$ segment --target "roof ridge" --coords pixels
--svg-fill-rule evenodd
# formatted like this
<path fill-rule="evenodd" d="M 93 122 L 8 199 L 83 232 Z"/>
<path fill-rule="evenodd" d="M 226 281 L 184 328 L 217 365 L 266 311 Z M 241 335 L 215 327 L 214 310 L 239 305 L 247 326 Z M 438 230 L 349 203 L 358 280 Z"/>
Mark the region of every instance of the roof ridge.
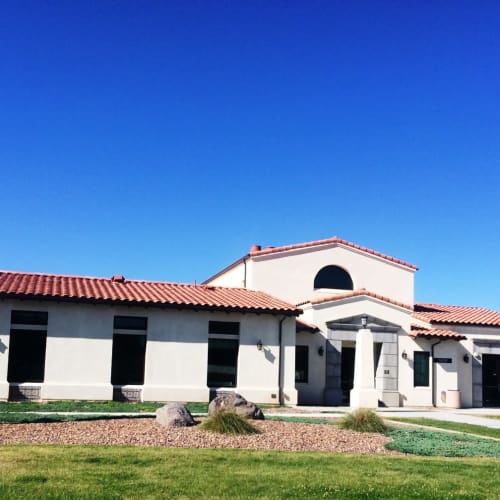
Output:
<path fill-rule="evenodd" d="M 418 267 L 410 263 L 375 250 L 357 244 L 341 238 L 337 236 L 323 239 L 300 243 L 284 245 L 273 247 L 267 247 L 262 249 L 257 246 L 258 250 L 252 247 L 248 255 L 249 256 L 255 256 L 272 254 L 297 249 L 336 243 L 358 250 L 406 267 L 407 267 L 417 271 Z"/>
<path fill-rule="evenodd" d="M 370 291 L 365 288 L 362 288 L 354 290 L 348 291 L 344 293 L 335 294 L 322 297 L 316 297 L 303 304 L 311 303 L 312 305 L 319 304 L 330 301 L 345 299 L 353 297 L 361 296 L 365 295 L 372 298 L 385 302 L 413 311 L 413 307 L 411 305 L 392 299 L 389 297 L 379 294 Z"/>
<path fill-rule="evenodd" d="M 60 278 L 68 278 L 103 281 L 116 283 L 120 284 L 133 283 L 161 284 L 166 285 L 201 288 L 206 290 L 213 289 L 220 289 L 243 290 L 254 293 L 259 293 L 259 291 L 245 288 L 243 287 L 236 287 L 196 283 L 176 282 L 172 281 L 152 280 L 126 278 L 124 283 L 117 282 L 112 280 L 113 276 L 109 277 L 99 276 L 92 276 L 73 274 L 47 273 L 43 272 L 20 271 L 4 270 L 0 269 L 0 273 L 30 276 L 34 276 Z"/>

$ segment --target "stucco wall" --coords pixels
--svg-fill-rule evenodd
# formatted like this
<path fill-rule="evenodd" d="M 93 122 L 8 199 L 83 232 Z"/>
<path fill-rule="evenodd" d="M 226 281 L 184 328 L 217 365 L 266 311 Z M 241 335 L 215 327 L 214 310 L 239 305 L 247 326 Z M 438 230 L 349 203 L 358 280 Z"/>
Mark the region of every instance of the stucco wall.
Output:
<path fill-rule="evenodd" d="M 44 383 L 28 385 L 41 385 L 43 399 L 112 399 L 111 370 L 113 322 L 114 315 L 147 316 L 148 322 L 145 367 L 145 382 L 142 387 L 144 400 L 165 401 L 179 400 L 188 401 L 208 401 L 209 391 L 207 385 L 208 321 L 240 321 L 240 341 L 236 390 L 255 402 L 277 403 L 278 394 L 278 334 L 280 317 L 267 314 L 252 314 L 166 310 L 147 308 L 30 301 L 0 301 L 0 399 L 8 398 L 7 369 L 8 365 L 10 324 L 10 310 L 15 309 L 48 311 L 47 343 Z M 292 405 L 297 401 L 294 385 L 294 348 L 295 318 L 288 318 L 283 322 L 284 364 L 284 391 L 287 399 Z M 256 345 L 259 339 L 264 343 L 264 351 L 258 351 Z"/>
<path fill-rule="evenodd" d="M 308 383 L 296 383 L 298 395 L 299 404 L 323 404 L 323 397 L 325 377 L 325 357 L 326 353 L 325 336 L 320 332 L 313 333 L 305 332 L 297 332 L 297 346 L 308 346 L 309 350 L 308 367 Z M 323 356 L 319 355 L 318 351 L 321 346 L 323 349 Z"/>
<path fill-rule="evenodd" d="M 324 247 L 296 250 L 252 258 L 253 266 L 247 269 L 247 288 L 261 290 L 293 303 L 299 302 L 310 299 L 315 295 L 314 286 L 314 279 L 317 273 L 324 267 L 328 265 L 336 265 L 342 267 L 350 274 L 353 281 L 354 289 L 363 288 L 409 305 L 413 305 L 414 272 L 407 268 L 373 256 L 340 246 L 330 245 Z"/>

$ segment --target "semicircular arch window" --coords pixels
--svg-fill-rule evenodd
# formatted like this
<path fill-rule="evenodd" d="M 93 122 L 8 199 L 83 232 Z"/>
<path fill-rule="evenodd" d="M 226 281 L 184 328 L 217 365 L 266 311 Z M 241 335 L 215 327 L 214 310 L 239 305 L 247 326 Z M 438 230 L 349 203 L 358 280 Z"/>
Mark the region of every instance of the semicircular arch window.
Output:
<path fill-rule="evenodd" d="M 353 282 L 349 273 L 339 266 L 330 265 L 321 269 L 317 274 L 314 281 L 314 288 L 325 288 L 347 290 L 353 290 Z"/>

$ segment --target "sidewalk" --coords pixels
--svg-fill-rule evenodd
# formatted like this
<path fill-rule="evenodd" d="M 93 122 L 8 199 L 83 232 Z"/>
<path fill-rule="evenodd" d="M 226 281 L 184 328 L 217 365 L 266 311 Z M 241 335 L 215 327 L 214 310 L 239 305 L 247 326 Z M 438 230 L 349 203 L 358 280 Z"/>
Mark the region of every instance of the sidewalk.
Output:
<path fill-rule="evenodd" d="M 427 409 L 402 407 L 397 407 L 393 408 L 378 408 L 377 411 L 382 417 L 413 418 L 425 418 L 477 425 L 491 428 L 500 429 L 500 419 L 487 418 L 483 415 L 491 415 L 500 416 L 500 408 L 471 408 L 465 409 L 431 408 Z M 325 418 L 332 417 L 340 417 L 345 413 L 352 410 L 348 407 L 324 407 L 296 406 L 297 412 L 293 412 L 292 408 L 288 412 L 270 411 L 265 411 L 265 415 Z"/>

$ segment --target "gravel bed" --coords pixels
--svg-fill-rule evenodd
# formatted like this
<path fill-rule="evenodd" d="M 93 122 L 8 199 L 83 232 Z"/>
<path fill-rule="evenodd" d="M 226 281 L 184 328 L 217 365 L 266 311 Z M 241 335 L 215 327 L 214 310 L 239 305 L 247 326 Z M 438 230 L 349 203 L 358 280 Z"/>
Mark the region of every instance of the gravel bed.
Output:
<path fill-rule="evenodd" d="M 135 418 L 131 419 L 101 420 L 46 423 L 12 424 L 0 424 L 0 444 L 79 444 L 157 446 L 187 448 L 237 448 L 267 450 L 343 452 L 352 453 L 394 455 L 399 453 L 385 449 L 384 444 L 390 439 L 380 434 L 360 433 L 339 429 L 335 426 L 323 424 L 307 424 L 273 421 L 255 421 L 255 425 L 261 430 L 261 434 L 238 436 L 214 434 L 201 430 L 196 426 L 185 428 L 165 428 L 156 423 L 155 419 Z"/>

